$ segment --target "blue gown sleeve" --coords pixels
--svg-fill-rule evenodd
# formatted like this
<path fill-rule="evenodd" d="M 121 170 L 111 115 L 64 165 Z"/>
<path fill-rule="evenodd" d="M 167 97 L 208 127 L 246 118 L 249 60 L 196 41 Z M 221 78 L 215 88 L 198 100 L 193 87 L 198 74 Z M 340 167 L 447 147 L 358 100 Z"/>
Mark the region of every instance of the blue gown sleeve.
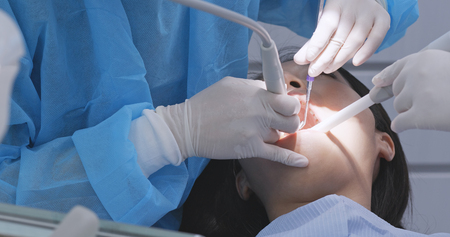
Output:
<path fill-rule="evenodd" d="M 417 0 L 387 0 L 388 10 L 391 20 L 390 28 L 385 37 L 385 38 L 376 52 L 380 51 L 391 46 L 404 36 L 408 27 L 410 26 L 418 19 L 419 15 L 418 3 Z"/>
<path fill-rule="evenodd" d="M 135 48 L 128 20 L 121 1 L 12 1 L 0 0 L 0 7 L 12 16 L 20 26 L 26 42 L 27 54 L 21 61 L 21 68 L 15 84 L 12 97 L 10 127 L 0 147 L 0 201 L 13 204 L 64 212 L 68 212 L 74 205 L 83 205 L 94 211 L 100 218 L 146 226 L 160 226 L 176 230 L 178 214 L 174 210 L 180 207 L 195 179 L 208 162 L 202 158 L 191 158 L 178 166 L 168 165 L 148 177 L 143 174 L 136 160 L 137 156 L 133 143 L 128 139 L 131 121 L 140 116 L 144 109 L 154 109 L 150 88 L 145 76 L 146 70 L 140 52 Z"/>
<path fill-rule="evenodd" d="M 261 0 L 258 20 L 268 23 L 287 27 L 299 35 L 307 38 L 311 37 L 317 25 L 318 10 L 320 1 L 316 0 L 300 0 L 296 1 L 288 0 Z M 417 0 L 387 0 L 388 9 L 387 10 L 391 18 L 390 28 L 377 51 L 378 52 L 392 45 L 405 35 L 407 28 L 417 20 L 419 15 Z"/>

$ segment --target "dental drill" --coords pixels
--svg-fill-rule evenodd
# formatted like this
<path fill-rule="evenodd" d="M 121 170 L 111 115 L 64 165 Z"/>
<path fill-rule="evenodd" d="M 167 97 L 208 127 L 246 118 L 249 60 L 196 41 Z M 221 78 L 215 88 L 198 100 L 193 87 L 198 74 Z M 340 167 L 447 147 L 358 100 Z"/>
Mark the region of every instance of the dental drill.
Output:
<path fill-rule="evenodd" d="M 311 130 L 322 132 L 327 132 L 336 126 L 345 121 L 358 114 L 371 106 L 376 103 L 380 103 L 392 97 L 393 98 L 392 85 L 384 87 L 375 87 L 370 90 L 369 94 L 365 95 L 365 96 L 346 107 L 327 119 L 323 121 L 311 128 Z"/>
<path fill-rule="evenodd" d="M 262 65 L 263 75 L 267 90 L 276 94 L 286 94 L 286 85 L 284 81 L 284 76 L 276 45 L 266 30 L 259 24 L 255 21 L 247 17 L 240 14 L 216 5 L 211 3 L 199 0 L 171 0 L 171 1 L 215 15 L 242 25 L 252 30 L 259 36 L 262 41 L 260 48 L 261 52 Z M 304 119 L 300 124 L 299 130 L 303 128 L 306 122 L 309 106 L 310 95 L 314 78 L 307 76 L 307 84 L 306 105 Z M 323 8 L 323 0 L 321 0 L 319 15 L 320 15 Z"/>

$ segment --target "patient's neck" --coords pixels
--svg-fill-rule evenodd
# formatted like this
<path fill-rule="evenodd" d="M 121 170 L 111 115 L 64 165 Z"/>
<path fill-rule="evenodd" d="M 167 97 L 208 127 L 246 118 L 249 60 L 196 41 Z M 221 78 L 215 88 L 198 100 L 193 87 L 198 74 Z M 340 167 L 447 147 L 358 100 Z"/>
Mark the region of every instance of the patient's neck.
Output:
<path fill-rule="evenodd" d="M 357 181 L 350 185 L 349 185 L 334 193 L 329 193 L 344 196 L 352 200 L 366 208 L 366 209 L 371 210 L 371 183 L 367 184 L 366 182 Z M 272 221 L 280 216 L 288 213 L 298 208 L 312 203 L 321 197 L 314 200 L 307 200 L 285 201 L 279 202 L 275 200 L 264 203 L 269 220 Z M 327 195 L 321 196 L 323 197 Z"/>

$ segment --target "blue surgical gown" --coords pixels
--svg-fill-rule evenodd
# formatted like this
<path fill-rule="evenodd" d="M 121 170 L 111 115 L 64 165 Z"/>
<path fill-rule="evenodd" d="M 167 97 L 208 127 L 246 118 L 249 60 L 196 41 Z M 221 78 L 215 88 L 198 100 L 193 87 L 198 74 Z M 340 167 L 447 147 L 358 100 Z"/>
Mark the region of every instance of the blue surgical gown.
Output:
<path fill-rule="evenodd" d="M 139 117 L 144 109 L 153 109 L 160 105 L 179 104 L 225 76 L 246 77 L 248 64 L 247 47 L 251 33 L 247 28 L 203 12 L 185 7 L 167 0 L 9 0 L 0 0 L 0 8 L 7 12 L 20 26 L 26 43 L 27 53 L 21 60 L 21 68 L 14 87 L 11 105 L 11 117 L 9 130 L 0 147 L 0 201 L 25 206 L 67 212 L 77 203 L 93 210 L 100 218 L 140 225 L 176 229 L 180 218 L 180 208 L 190 191 L 195 180 L 207 163 L 205 158 L 189 158 L 179 166 L 167 165 L 149 176 L 144 175 L 136 161 L 136 149 L 128 137 L 131 121 Z M 315 27 L 319 0 L 210 0 L 215 3 L 255 19 L 285 26 L 303 36 L 311 36 Z M 418 17 L 417 0 L 389 0 L 389 11 L 391 15 L 391 27 L 381 48 L 387 47 L 399 39 Z"/>
<path fill-rule="evenodd" d="M 368 237 L 395 236 L 416 237 L 435 236 L 450 237 L 450 234 L 442 233 L 427 235 L 406 230 L 394 227 L 364 207 L 350 199 L 343 196 L 333 195 L 329 195 L 318 200 L 279 217 L 273 221 L 260 232 L 256 237 L 286 237 L 309 236 L 334 236 L 338 237 L 357 236 Z"/>

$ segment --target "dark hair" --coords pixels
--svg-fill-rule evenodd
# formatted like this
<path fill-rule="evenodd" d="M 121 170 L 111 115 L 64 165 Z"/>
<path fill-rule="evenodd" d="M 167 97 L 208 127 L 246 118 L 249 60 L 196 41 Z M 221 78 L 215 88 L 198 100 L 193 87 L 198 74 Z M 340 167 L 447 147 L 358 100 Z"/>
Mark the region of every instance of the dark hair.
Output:
<path fill-rule="evenodd" d="M 182 231 L 200 234 L 210 237 L 232 236 L 236 237 L 251 236 L 256 236 L 269 222 L 264 206 L 254 194 L 250 200 L 245 201 L 240 198 L 235 185 L 235 176 L 241 168 L 236 160 L 211 160 L 203 172 L 198 178 L 184 206 L 183 218 L 180 229 Z M 410 186 L 407 165 L 404 153 L 398 137 L 390 128 L 391 121 L 387 113 L 379 103 L 370 107 L 375 119 L 375 126 L 377 130 L 388 133 L 394 142 L 395 148 L 395 158 L 390 162 L 380 158 L 380 167 L 378 175 L 372 185 L 371 211 L 395 227 L 402 228 L 401 220 L 410 198 Z M 362 97 L 370 91 L 358 80 L 345 69 L 341 68 L 337 71 L 348 81 L 351 87 Z M 292 55 L 286 57 L 287 53 L 280 53 L 282 62 L 292 60 Z M 288 52 L 295 52 L 299 49 L 294 50 L 288 48 Z"/>

